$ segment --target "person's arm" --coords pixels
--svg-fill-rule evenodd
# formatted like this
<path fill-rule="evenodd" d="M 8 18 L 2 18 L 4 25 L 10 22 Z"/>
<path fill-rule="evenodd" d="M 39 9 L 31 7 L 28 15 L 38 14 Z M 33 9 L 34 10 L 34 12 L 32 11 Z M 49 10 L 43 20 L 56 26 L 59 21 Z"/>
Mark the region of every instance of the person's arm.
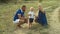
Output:
<path fill-rule="evenodd" d="M 24 22 L 24 18 L 20 16 L 22 15 L 20 14 L 18 14 L 18 18 L 19 18 L 21 22 Z"/>
<path fill-rule="evenodd" d="M 35 13 L 34 12 L 34 17 L 36 17 Z"/>
<path fill-rule="evenodd" d="M 45 14 L 45 11 L 44 10 L 41 12 Z"/>
<path fill-rule="evenodd" d="M 29 11 L 28 16 L 31 16 L 31 13 Z"/>
<path fill-rule="evenodd" d="M 31 16 L 31 14 L 28 14 L 28 16 Z"/>
<path fill-rule="evenodd" d="M 22 18 L 20 13 L 19 15 L 18 13 L 18 18 L 21 19 Z"/>
<path fill-rule="evenodd" d="M 20 8 L 17 12 L 18 18 L 20 19 L 24 18 L 21 16 L 21 11 Z"/>
<path fill-rule="evenodd" d="M 20 19 L 24 19 L 24 17 L 21 17 L 21 14 L 18 14 L 18 18 Z"/>

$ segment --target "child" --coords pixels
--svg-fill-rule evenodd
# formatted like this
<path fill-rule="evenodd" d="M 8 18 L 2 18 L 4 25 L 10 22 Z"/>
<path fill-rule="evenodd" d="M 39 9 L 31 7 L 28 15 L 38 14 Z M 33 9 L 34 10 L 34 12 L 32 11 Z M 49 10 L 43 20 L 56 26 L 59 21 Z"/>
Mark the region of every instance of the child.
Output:
<path fill-rule="evenodd" d="M 29 29 L 30 29 L 32 25 L 32 23 L 34 19 L 34 9 L 35 8 L 31 7 L 29 13 L 28 11 L 29 21 L 28 19 Z"/>

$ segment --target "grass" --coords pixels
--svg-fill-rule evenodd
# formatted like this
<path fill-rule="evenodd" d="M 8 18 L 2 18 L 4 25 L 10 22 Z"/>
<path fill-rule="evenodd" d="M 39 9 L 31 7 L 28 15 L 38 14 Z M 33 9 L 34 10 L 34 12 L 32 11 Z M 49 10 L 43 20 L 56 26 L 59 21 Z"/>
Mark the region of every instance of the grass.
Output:
<path fill-rule="evenodd" d="M 20 8 L 21 8 L 22 5 L 26 4 L 27 8 L 28 6 L 26 13 L 28 12 L 30 7 L 33 6 L 34 8 L 38 8 L 37 7 L 36 3 L 26 3 L 28 4 L 24 3 L 22 4 L 4 4 L 0 5 L 0 33 L 3 34 L 10 34 L 8 33 L 12 34 L 14 33 L 12 33 L 15 27 L 14 26 L 13 21 L 13 17 L 16 11 Z M 36 5 L 33 5 L 34 4 Z"/>
<path fill-rule="evenodd" d="M 38 10 L 37 6 L 38 8 L 38 2 L 35 3 L 22 3 L 14 4 L 8 3 L 10 4 L 4 4 L 0 5 L 0 34 L 16 34 L 14 33 L 15 25 L 13 23 L 13 17 L 16 12 L 19 8 L 21 8 L 22 5 L 26 5 L 27 6 L 27 10 L 25 15 L 27 15 L 28 12 L 30 7 L 32 6 L 36 9 L 35 12 L 39 11 Z M 21 29 L 21 30 L 20 33 L 23 34 L 23 33 L 28 34 L 49 34 L 49 28 L 45 28 L 41 26 L 42 25 L 35 23 L 37 24 L 34 23 L 31 29 L 26 29 L 26 23 L 25 25 L 25 29 Z M 50 2 L 45 1 L 41 2 L 41 3 L 44 9 L 45 8 L 51 6 L 53 6 L 47 9 L 45 9 L 48 21 L 49 24 L 51 20 L 50 21 L 50 16 L 53 14 L 51 14 L 54 10 L 55 9 L 60 6 L 59 1 L 54 1 Z M 19 29 L 17 32 L 19 33 Z M 21 33 L 22 30 L 24 32 Z M 60 17 L 59 18 L 60 20 Z M 53 29 L 52 28 L 52 30 L 53 30 Z"/>

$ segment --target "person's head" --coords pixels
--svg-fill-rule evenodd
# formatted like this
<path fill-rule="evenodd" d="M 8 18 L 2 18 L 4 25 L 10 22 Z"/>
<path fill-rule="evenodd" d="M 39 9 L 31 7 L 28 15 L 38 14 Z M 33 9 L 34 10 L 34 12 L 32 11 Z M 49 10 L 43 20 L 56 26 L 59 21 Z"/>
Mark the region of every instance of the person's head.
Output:
<path fill-rule="evenodd" d="M 30 11 L 33 11 L 35 9 L 32 7 L 30 7 Z"/>
<path fill-rule="evenodd" d="M 24 11 L 26 11 L 26 6 L 24 4 L 21 9 Z"/>
<path fill-rule="evenodd" d="M 38 8 L 40 10 L 42 10 L 42 6 L 40 4 Z"/>
<path fill-rule="evenodd" d="M 39 4 L 38 10 L 44 12 L 44 10 L 42 6 L 40 5 Z"/>

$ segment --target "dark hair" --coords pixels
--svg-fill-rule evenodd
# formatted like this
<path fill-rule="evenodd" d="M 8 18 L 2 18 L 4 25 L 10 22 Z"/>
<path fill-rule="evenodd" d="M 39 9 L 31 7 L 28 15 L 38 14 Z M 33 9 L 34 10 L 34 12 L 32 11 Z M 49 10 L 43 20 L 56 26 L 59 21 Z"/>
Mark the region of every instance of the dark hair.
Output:
<path fill-rule="evenodd" d="M 27 6 L 23 5 L 22 8 Z"/>

